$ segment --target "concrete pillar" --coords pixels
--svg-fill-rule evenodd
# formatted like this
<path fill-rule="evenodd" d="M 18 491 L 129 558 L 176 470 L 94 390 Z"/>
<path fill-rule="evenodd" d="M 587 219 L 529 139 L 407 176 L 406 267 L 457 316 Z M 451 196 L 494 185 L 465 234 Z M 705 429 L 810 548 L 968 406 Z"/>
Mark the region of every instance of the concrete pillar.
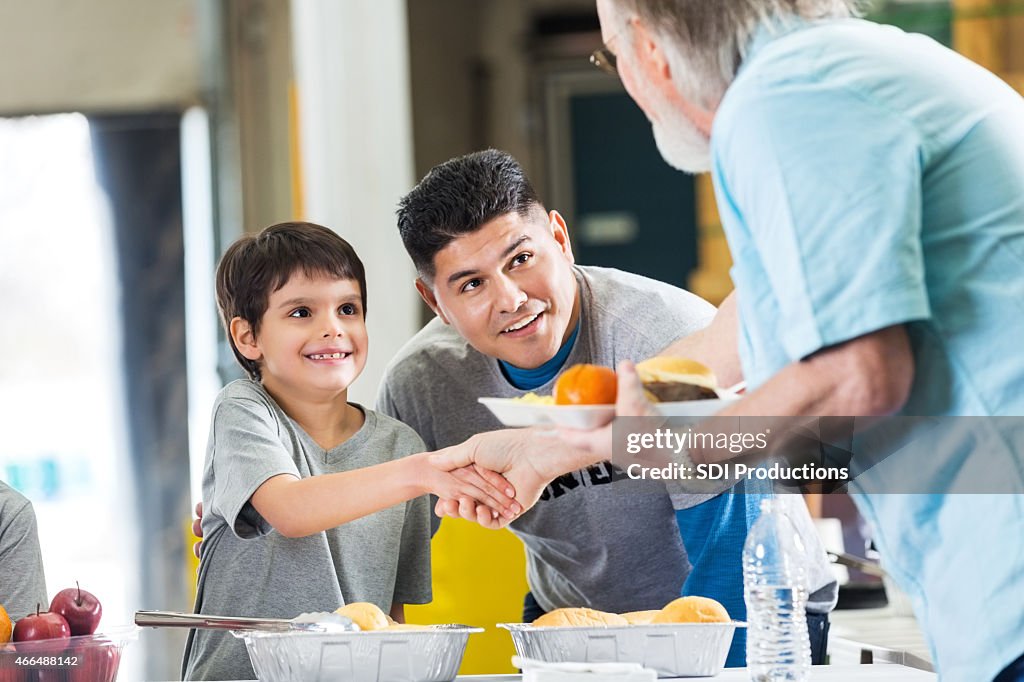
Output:
<path fill-rule="evenodd" d="M 396 201 L 413 185 L 410 93 L 405 2 L 401 0 L 294 0 L 292 10 L 303 217 L 335 229 L 354 246 L 366 266 L 368 285 L 368 325 L 370 353 L 366 369 L 350 391 L 350 399 L 372 407 L 382 370 L 398 349 L 418 328 L 418 297 L 413 287 L 414 270 L 398 236 L 395 218 Z"/>

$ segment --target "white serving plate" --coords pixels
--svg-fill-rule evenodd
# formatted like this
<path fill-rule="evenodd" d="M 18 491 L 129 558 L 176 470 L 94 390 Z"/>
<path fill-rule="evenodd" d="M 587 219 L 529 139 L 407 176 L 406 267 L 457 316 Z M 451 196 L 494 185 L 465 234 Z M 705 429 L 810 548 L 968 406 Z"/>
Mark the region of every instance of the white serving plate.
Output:
<path fill-rule="evenodd" d="M 686 623 L 583 627 L 537 627 L 527 624 L 497 624 L 510 631 L 517 655 L 547 662 L 627 662 L 636 663 L 655 670 L 659 677 L 710 677 L 719 674 L 724 666 L 736 627 L 746 627 L 746 623 L 734 621 L 727 623 Z"/>
<path fill-rule="evenodd" d="M 480 397 L 478 401 L 487 407 L 504 426 L 519 427 L 547 425 L 556 425 L 584 429 L 593 429 L 609 423 L 615 416 L 615 405 L 547 405 L 525 402 L 513 399 Z M 739 397 L 731 395 L 713 399 L 677 402 L 655 403 L 655 407 L 665 416 L 705 417 L 713 415 Z"/>

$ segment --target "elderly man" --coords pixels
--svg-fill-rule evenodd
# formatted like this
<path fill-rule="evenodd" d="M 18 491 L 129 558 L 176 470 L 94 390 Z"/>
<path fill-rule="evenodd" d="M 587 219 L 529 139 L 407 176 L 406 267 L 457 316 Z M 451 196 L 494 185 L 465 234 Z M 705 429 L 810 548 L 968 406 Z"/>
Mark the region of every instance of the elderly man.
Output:
<path fill-rule="evenodd" d="M 605 46 L 599 58 L 616 65 L 625 87 L 651 120 L 659 148 L 669 164 L 691 173 L 711 170 L 722 220 L 735 263 L 732 273 L 738 292 L 740 356 L 751 391 L 724 415 L 1024 415 L 1024 356 L 1018 350 L 1024 327 L 1024 100 L 994 75 L 928 39 L 852 18 L 852 3 L 841 0 L 719 0 L 715 2 L 597 0 Z M 903 495 L 870 488 L 853 497 L 871 524 L 888 570 L 911 598 L 942 678 L 954 680 L 1024 680 L 1024 495 L 966 495 L 951 492 L 967 461 L 924 462 L 918 488 L 930 494 Z M 605 430 L 572 439 L 591 450 L 587 455 L 537 463 L 521 446 L 466 448 L 437 459 L 445 467 L 473 459 L 513 476 L 522 495 L 539 479 L 608 455 L 611 435 Z M 1008 490 L 1024 490 L 1021 438 L 992 438 L 974 456 L 999 456 L 1007 465 L 998 472 Z M 620 372 L 620 414 L 647 414 L 629 365 Z"/>
<path fill-rule="evenodd" d="M 431 449 L 443 448 L 502 426 L 477 399 L 482 396 L 515 397 L 534 390 L 548 394 L 561 370 L 579 362 L 613 366 L 621 360 L 638 360 L 657 353 L 683 335 L 682 347 L 714 365 L 725 382 L 740 378 L 735 354 L 724 350 L 734 345 L 728 305 L 708 330 L 715 308 L 690 293 L 652 280 L 611 269 L 575 266 L 566 225 L 557 211 L 546 212 L 520 166 L 507 154 L 492 150 L 454 159 L 436 167 L 402 200 L 397 218 L 403 241 L 418 271 L 417 290 L 437 316 L 399 352 L 385 374 L 377 409 L 412 426 Z M 556 607 L 583 606 L 617 612 L 659 608 L 684 592 L 719 598 L 734 617 L 743 618 L 740 554 L 747 531 L 757 514 L 757 494 L 667 494 L 660 482 L 653 491 L 633 483 L 607 461 L 549 480 L 538 504 L 509 526 L 526 546 L 529 586 L 524 617 L 527 622 Z M 837 593 L 820 545 L 815 544 L 809 569 L 812 591 L 808 612 L 816 661 L 823 659 L 828 614 Z M 805 506 L 796 506 L 794 513 L 810 543 L 816 541 Z M 738 637 L 730 662 L 743 663 L 743 637 Z M 508 438 L 530 439 L 530 435 L 505 432 Z"/>

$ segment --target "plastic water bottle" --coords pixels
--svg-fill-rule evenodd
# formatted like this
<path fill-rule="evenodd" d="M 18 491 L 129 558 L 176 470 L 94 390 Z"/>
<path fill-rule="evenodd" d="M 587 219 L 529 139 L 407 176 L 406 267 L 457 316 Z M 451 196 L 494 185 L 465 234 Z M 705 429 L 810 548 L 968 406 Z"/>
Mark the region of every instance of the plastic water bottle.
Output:
<path fill-rule="evenodd" d="M 810 648 L 806 618 L 806 605 L 808 597 L 805 548 L 795 526 L 785 512 L 783 499 L 775 498 L 761 501 L 761 515 L 748 533 L 743 552 L 744 596 L 747 612 L 748 627 L 746 647 L 746 658 L 751 680 L 758 682 L 797 682 L 807 679 L 810 669 Z"/>

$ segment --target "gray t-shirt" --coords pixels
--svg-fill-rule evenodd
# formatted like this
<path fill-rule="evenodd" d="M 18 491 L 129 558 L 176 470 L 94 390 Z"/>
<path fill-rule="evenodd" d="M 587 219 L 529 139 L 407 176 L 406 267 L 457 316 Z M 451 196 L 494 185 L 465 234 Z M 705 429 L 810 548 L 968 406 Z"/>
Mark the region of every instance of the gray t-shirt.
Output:
<path fill-rule="evenodd" d="M 548 611 L 559 607 L 584 606 L 615 612 L 660 608 L 678 596 L 689 569 L 671 501 L 664 487 L 627 479 L 607 462 L 565 475 L 550 484 L 535 507 L 511 524 L 511 529 L 525 543 L 529 586 L 540 606 Z M 477 352 L 453 329 L 435 318 L 408 342 L 389 365 L 378 398 L 377 409 L 415 428 L 430 449 L 451 446 L 481 432 L 503 427 L 476 398 L 486 396 L 509 398 L 524 395 L 504 378 L 496 360 Z M 590 363 L 613 367 L 621 360 L 639 360 L 655 355 L 673 341 L 708 325 L 716 309 L 695 295 L 663 283 L 612 269 L 579 266 L 576 271 L 581 303 L 581 329 L 565 365 Z M 535 390 L 539 393 L 551 393 L 555 379 Z"/>
<path fill-rule="evenodd" d="M 204 537 L 195 612 L 219 615 L 290 618 L 305 612 L 332 611 L 347 602 L 368 601 L 388 612 L 393 603 L 425 603 L 430 601 L 430 508 L 426 495 L 380 511 L 329 530 L 301 538 L 284 538 L 255 511 L 249 499 L 262 483 L 275 475 L 290 474 L 301 478 L 360 469 L 424 451 L 422 442 L 412 429 L 384 415 L 364 409 L 365 423 L 355 435 L 329 451 L 323 450 L 299 425 L 289 418 L 259 383 L 243 378 L 224 387 L 215 403 L 203 481 Z M 251 679 L 255 676 L 243 643 L 225 631 L 195 630 L 189 632 L 183 663 L 183 678 L 205 680 Z"/>
<path fill-rule="evenodd" d="M 35 611 L 38 603 L 45 611 L 48 604 L 42 560 L 35 515 L 30 501 L 5 483 L 0 482 L 0 576 L 0 603 L 13 621 Z"/>

